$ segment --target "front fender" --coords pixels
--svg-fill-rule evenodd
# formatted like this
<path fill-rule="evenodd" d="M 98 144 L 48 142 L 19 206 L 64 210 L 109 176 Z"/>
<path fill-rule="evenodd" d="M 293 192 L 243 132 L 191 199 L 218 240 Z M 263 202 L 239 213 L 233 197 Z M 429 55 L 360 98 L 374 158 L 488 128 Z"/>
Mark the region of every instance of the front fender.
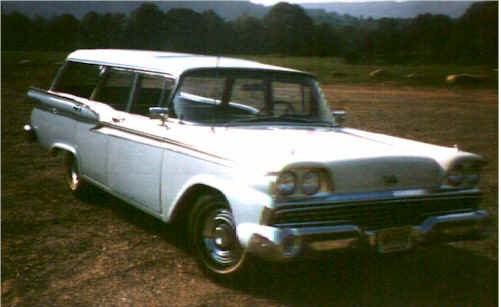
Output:
<path fill-rule="evenodd" d="M 219 191 L 227 200 L 232 211 L 236 225 L 244 223 L 259 223 L 263 208 L 271 205 L 272 201 L 271 196 L 259 190 L 254 188 L 246 181 L 233 178 L 223 178 L 212 175 L 202 174 L 190 178 L 183 186 L 174 199 L 173 204 L 169 209 L 167 219 L 171 217 L 182 200 L 193 186 L 201 185 Z"/>

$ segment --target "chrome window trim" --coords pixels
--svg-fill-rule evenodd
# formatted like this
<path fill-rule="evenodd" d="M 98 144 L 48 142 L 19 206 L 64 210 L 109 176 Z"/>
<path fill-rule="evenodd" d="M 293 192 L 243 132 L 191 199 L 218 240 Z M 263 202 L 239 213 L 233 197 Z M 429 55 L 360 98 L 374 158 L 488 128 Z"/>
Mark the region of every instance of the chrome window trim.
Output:
<path fill-rule="evenodd" d="M 66 63 L 71 62 L 89 64 L 93 65 L 104 66 L 117 69 L 126 70 L 137 72 L 167 77 L 171 79 L 175 79 L 177 78 L 173 75 L 168 73 L 150 70 L 149 70 L 131 65 L 132 66 L 124 65 L 117 65 L 112 63 L 97 61 L 78 59 L 68 59 L 65 63 L 64 67 L 65 65 L 66 67 Z"/>
<path fill-rule="evenodd" d="M 135 114 L 130 112 L 132 106 L 135 101 L 137 96 L 137 92 L 140 85 L 141 76 L 144 75 L 165 80 L 172 81 L 173 85 L 173 90 L 177 86 L 176 78 L 172 75 L 144 70 L 117 66 L 113 66 L 102 64 L 103 68 L 98 83 L 94 89 L 93 93 L 88 99 L 91 101 L 102 103 L 109 105 L 109 102 L 102 102 L 95 99 L 95 95 L 104 84 L 107 75 L 112 71 L 128 72 L 134 74 L 133 81 L 129 92 L 129 96 L 126 108 L 120 112 L 126 112 L 131 114 Z M 159 106 L 166 104 L 165 100 L 170 99 L 173 95 L 174 90 L 172 91 L 171 96 L 165 96 L 161 97 L 162 100 L 160 101 Z M 164 92 L 165 88 L 161 90 Z"/>

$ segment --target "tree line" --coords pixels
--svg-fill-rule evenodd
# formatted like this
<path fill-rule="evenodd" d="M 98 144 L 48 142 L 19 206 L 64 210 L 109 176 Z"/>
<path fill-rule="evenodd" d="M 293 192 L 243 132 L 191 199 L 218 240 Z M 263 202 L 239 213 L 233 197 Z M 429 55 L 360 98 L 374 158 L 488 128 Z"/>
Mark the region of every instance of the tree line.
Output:
<path fill-rule="evenodd" d="M 300 6 L 282 2 L 273 6 L 263 18 L 243 15 L 232 21 L 226 21 L 210 10 L 200 13 L 184 8 L 175 8 L 164 12 L 153 3 L 145 3 L 133 11 L 129 16 L 119 13 L 105 13 L 89 12 L 80 20 L 69 14 L 55 16 L 48 19 L 38 16 L 31 19 L 18 12 L 8 14 L 2 13 L 2 50 L 19 51 L 37 50 L 46 51 L 66 51 L 82 48 L 117 48 L 159 50 L 211 54 L 269 54 L 289 56 L 333 56 L 344 57 L 349 63 L 374 62 L 397 63 L 418 63 L 429 62 L 475 64 L 497 64 L 498 54 L 498 2 L 476 2 L 457 20 L 447 16 L 426 14 L 410 19 L 384 18 L 378 19 L 341 16 L 344 20 L 339 26 L 324 20 L 315 20 Z"/>

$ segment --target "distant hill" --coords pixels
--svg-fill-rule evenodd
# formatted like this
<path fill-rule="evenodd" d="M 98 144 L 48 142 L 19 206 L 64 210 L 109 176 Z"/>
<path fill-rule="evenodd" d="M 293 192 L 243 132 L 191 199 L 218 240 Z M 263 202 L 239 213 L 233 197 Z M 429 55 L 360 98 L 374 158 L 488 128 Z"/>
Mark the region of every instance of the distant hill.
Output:
<path fill-rule="evenodd" d="M 396 18 L 412 18 L 421 14 L 430 13 L 436 15 L 440 14 L 449 16 L 453 18 L 457 18 L 463 15 L 466 11 L 473 3 L 479 1 L 408 1 L 404 2 L 386 1 L 380 1 L 376 2 L 343 2 L 321 3 L 304 3 L 300 4 L 304 9 L 319 10 L 323 10 L 328 13 L 336 13 L 342 15 L 346 14 L 356 17 L 371 17 L 376 19 L 385 17 Z"/>
<path fill-rule="evenodd" d="M 359 16 L 378 18 L 384 17 L 405 18 L 411 18 L 425 13 L 449 15 L 454 18 L 461 16 L 474 1 L 412 1 L 402 2 L 383 1 L 379 2 L 350 3 L 344 2 L 318 3 L 306 3 L 300 4 L 303 8 L 308 9 L 308 13 L 313 17 L 323 13 L 329 14 L 334 13 L 341 15 L 347 14 L 358 18 Z M 2 12 L 8 13 L 17 11 L 30 17 L 38 15 L 44 17 L 50 17 L 63 14 L 71 14 L 80 19 L 89 11 L 95 11 L 99 13 L 122 13 L 127 15 L 144 2 L 138 1 L 1 1 Z M 266 14 L 271 7 L 252 3 L 248 1 L 159 1 L 154 3 L 161 9 L 166 11 L 172 8 L 188 8 L 198 12 L 202 12 L 210 9 L 226 20 L 233 20 L 244 14 L 260 18 Z"/>
<path fill-rule="evenodd" d="M 127 15 L 140 6 L 145 1 L 1 1 L 2 12 L 11 13 L 9 12 L 17 11 L 27 16 L 32 17 L 38 15 L 44 17 L 51 17 L 56 15 L 71 14 L 80 19 L 87 13 L 91 11 L 95 11 L 99 13 L 122 13 Z M 233 20 L 244 14 L 260 18 L 264 16 L 269 9 L 262 5 L 256 4 L 246 1 L 155 1 L 154 3 L 161 9 L 165 11 L 174 8 L 188 8 L 198 12 L 212 10 L 221 17 L 227 20 Z"/>

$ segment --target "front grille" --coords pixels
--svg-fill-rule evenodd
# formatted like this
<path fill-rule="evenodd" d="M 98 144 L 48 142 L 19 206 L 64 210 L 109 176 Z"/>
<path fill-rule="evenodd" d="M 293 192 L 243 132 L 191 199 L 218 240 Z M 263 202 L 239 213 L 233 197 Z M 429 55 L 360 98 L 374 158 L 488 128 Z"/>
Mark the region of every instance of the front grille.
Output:
<path fill-rule="evenodd" d="M 270 225 L 277 227 L 288 227 L 293 228 L 313 226 L 342 225 L 350 224 L 358 226 L 365 230 L 374 230 L 391 227 L 421 224 L 427 217 L 456 213 L 461 213 L 470 212 L 477 209 L 478 197 L 462 197 L 458 198 L 454 198 L 391 200 L 352 203 L 346 204 L 331 204 L 297 205 L 285 206 L 275 210 L 272 216 Z"/>

